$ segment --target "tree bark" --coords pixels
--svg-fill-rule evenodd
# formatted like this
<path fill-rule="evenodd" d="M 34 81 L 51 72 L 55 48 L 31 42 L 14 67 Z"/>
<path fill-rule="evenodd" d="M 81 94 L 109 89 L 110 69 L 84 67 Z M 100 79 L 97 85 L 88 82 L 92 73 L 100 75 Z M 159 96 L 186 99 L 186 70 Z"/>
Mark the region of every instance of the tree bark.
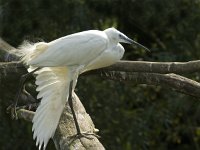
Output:
<path fill-rule="evenodd" d="M 157 62 L 139 61 L 120 61 L 113 65 L 105 68 L 99 69 L 98 68 L 98 72 L 105 71 L 115 71 L 132 72 L 139 72 L 158 73 L 164 74 L 169 73 L 178 73 L 176 74 L 191 73 L 196 72 L 200 70 L 200 60 L 194 60 L 196 61 L 180 62 Z M 97 71 L 96 69 L 95 71 Z"/>
<path fill-rule="evenodd" d="M 174 89 L 179 92 L 192 96 L 199 98 L 200 98 L 200 83 L 199 83 L 195 81 L 179 75 L 171 73 L 169 74 L 148 73 L 138 72 L 125 72 L 115 71 L 111 71 L 109 72 L 101 72 L 101 74 L 98 74 L 99 76 L 104 78 L 127 83 L 145 84 L 150 85 L 160 85 L 164 87 L 169 87 Z"/>

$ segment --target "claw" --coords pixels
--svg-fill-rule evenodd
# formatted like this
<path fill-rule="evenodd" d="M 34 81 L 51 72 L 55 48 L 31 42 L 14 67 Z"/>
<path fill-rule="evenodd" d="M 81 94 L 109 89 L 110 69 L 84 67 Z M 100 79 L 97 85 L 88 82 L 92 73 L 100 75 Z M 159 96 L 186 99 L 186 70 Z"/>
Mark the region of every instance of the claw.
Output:
<path fill-rule="evenodd" d="M 94 139 L 95 138 L 91 136 L 95 136 L 96 138 L 100 138 L 100 136 L 94 133 L 86 132 L 80 132 L 82 133 L 78 133 L 69 137 L 71 140 L 71 142 L 69 143 L 71 143 L 77 139 L 84 138 L 86 138 L 90 140 Z"/>
<path fill-rule="evenodd" d="M 96 137 L 99 138 L 101 137 L 99 136 L 98 135 L 94 133 L 90 133 L 86 132 L 85 133 L 83 132 L 81 133 L 80 133 L 74 136 L 78 136 L 76 137 L 81 138 L 83 137 L 91 140 L 92 139 L 94 138 L 92 137 L 91 136 L 91 135 Z"/>
<path fill-rule="evenodd" d="M 7 113 L 11 113 L 11 118 L 17 120 L 18 118 L 17 113 L 17 109 L 15 105 L 13 104 L 12 104 L 7 108 L 6 112 L 7 110 Z"/>
<path fill-rule="evenodd" d="M 25 90 L 24 83 L 29 76 L 32 75 L 32 74 L 40 69 L 40 67 L 39 67 L 34 70 L 24 75 L 23 74 L 20 80 L 19 87 L 19 88 L 17 93 L 15 97 L 15 100 L 14 104 L 10 105 L 7 109 L 7 113 L 10 109 L 12 119 L 16 119 L 16 120 L 18 119 L 17 112 L 17 106 L 19 98 L 23 89 Z"/>

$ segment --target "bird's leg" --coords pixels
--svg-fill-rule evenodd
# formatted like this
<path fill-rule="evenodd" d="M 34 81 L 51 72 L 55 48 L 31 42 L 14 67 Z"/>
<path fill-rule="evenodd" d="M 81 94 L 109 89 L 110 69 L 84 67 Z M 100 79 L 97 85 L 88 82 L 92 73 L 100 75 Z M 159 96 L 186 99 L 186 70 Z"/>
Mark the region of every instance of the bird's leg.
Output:
<path fill-rule="evenodd" d="M 77 132 L 77 134 L 81 134 L 80 129 L 76 116 L 73 106 L 73 102 L 72 99 L 73 99 L 72 95 L 73 81 L 73 79 L 70 83 L 69 90 L 69 97 L 68 102 L 71 109 L 75 124 Z"/>
<path fill-rule="evenodd" d="M 28 77 L 32 75 L 32 74 L 42 68 L 37 67 L 39 68 L 37 68 L 30 72 L 24 75 L 22 75 L 22 78 L 21 76 L 20 81 L 18 91 L 15 97 L 14 102 L 14 103 L 7 108 L 7 111 L 11 110 L 11 116 L 14 120 L 14 118 L 17 119 L 18 119 L 16 109 L 17 105 L 21 92 L 23 88 L 24 83 Z"/>
<path fill-rule="evenodd" d="M 39 104 L 40 103 L 33 103 L 31 104 L 24 105 L 22 106 L 16 107 L 17 110 L 22 109 L 24 109 L 34 111 L 38 108 Z"/>
<path fill-rule="evenodd" d="M 94 133 L 88 133 L 86 132 L 82 133 L 80 129 L 80 126 L 79 126 L 77 118 L 73 107 L 73 98 L 72 93 L 73 83 L 73 79 L 70 83 L 69 90 L 69 97 L 68 102 L 71 109 L 75 124 L 77 132 L 77 133 L 74 137 L 78 138 L 83 137 L 87 138 L 88 139 L 92 139 L 92 138 L 87 136 L 92 135 L 98 138 L 101 136 L 99 136 Z"/>

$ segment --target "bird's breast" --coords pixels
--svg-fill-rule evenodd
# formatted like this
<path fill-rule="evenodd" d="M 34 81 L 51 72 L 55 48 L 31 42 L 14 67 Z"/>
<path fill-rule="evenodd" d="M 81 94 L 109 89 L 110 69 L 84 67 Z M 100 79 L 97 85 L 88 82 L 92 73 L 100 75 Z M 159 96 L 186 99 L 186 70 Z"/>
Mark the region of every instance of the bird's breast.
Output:
<path fill-rule="evenodd" d="M 115 63 L 120 60 L 123 56 L 124 52 L 124 49 L 122 45 L 120 44 L 118 44 L 112 47 L 110 47 L 107 49 L 100 55 L 85 67 L 85 71 L 96 69 L 97 69 L 109 66 Z"/>

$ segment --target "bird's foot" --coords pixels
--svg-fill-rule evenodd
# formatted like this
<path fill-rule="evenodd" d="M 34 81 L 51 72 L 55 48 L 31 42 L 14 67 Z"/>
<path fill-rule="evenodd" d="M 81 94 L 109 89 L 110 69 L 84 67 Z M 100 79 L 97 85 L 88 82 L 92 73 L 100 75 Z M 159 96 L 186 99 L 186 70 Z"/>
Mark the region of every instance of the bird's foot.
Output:
<path fill-rule="evenodd" d="M 39 105 L 39 103 L 31 103 L 29 104 L 25 104 L 27 105 L 17 107 L 17 110 L 22 109 L 30 110 L 31 111 L 35 111 Z"/>
<path fill-rule="evenodd" d="M 16 104 L 11 104 L 11 105 L 7 107 L 7 113 L 11 113 L 11 118 L 17 120 L 18 118 L 17 113 L 17 109 L 15 105 Z"/>
<path fill-rule="evenodd" d="M 79 138 L 86 138 L 91 140 L 92 138 L 93 140 L 93 136 L 97 138 L 100 138 L 100 136 L 95 133 L 87 132 L 81 132 L 83 133 L 78 133 L 74 136 L 77 136 Z"/>
<path fill-rule="evenodd" d="M 94 133 L 88 132 L 82 132 L 80 133 L 76 133 L 78 134 L 68 137 L 73 140 L 71 142 L 75 141 L 76 139 L 85 138 L 91 140 L 95 138 L 93 137 L 100 138 L 100 136 Z"/>
<path fill-rule="evenodd" d="M 32 103 L 34 104 L 29 104 L 22 106 L 20 106 L 16 107 L 15 104 L 11 104 L 11 105 L 7 107 L 7 113 L 10 113 L 11 114 L 11 118 L 17 120 L 18 119 L 17 110 L 21 109 L 32 110 L 36 110 L 39 104 L 40 103 Z"/>

